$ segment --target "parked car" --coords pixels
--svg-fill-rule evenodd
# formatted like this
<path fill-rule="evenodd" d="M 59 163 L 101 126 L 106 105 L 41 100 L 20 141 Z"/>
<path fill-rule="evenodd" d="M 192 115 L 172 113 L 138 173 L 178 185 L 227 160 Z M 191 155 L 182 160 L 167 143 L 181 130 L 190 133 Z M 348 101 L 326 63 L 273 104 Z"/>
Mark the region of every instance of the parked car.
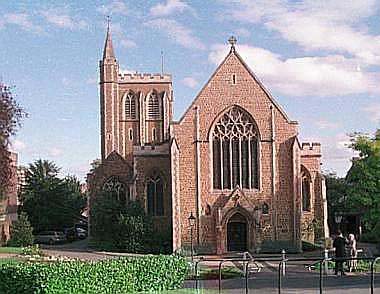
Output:
<path fill-rule="evenodd" d="M 64 229 L 65 237 L 66 235 L 67 240 L 71 242 L 72 241 L 74 241 L 78 239 L 78 235 L 76 230 L 73 226 L 72 228 L 68 228 Z"/>
<path fill-rule="evenodd" d="M 53 245 L 54 244 L 63 243 L 67 241 L 67 239 L 64 233 L 59 231 L 45 231 L 41 232 L 35 236 L 35 243 L 41 243 Z"/>
<path fill-rule="evenodd" d="M 84 239 L 87 238 L 88 233 L 87 230 L 83 229 L 84 228 L 77 227 L 76 230 L 77 237 L 80 239 Z"/>

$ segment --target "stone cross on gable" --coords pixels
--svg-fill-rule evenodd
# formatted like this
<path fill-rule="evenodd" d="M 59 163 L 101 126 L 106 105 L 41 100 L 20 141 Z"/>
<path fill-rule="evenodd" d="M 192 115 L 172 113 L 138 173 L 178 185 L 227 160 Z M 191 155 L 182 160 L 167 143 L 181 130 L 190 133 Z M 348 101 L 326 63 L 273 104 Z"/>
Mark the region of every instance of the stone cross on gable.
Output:
<path fill-rule="evenodd" d="M 231 36 L 228 40 L 229 44 L 231 45 L 231 49 L 234 49 L 235 47 L 235 43 L 236 45 L 237 39 L 233 36 Z"/>

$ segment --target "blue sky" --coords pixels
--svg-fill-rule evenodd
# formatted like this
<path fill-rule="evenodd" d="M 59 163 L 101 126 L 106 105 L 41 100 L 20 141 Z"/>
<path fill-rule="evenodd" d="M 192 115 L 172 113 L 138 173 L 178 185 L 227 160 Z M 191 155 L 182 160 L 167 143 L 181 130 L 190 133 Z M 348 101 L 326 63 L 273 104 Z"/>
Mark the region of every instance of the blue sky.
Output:
<path fill-rule="evenodd" d="M 0 1 L 0 76 L 2 81 L 16 87 L 14 91 L 18 100 L 29 114 L 13 143 L 13 150 L 19 152 L 20 164 L 27 164 L 38 158 L 53 160 L 62 168 L 62 174 L 75 174 L 83 180 L 92 160 L 100 157 L 99 128 L 98 64 L 105 39 L 106 15 L 111 15 L 113 40 L 120 67 L 123 71 L 160 72 L 160 51 L 165 53 L 165 71 L 174 75 L 175 119 L 180 117 L 228 51 L 227 40 L 232 33 L 238 40 L 238 51 L 293 120 L 300 123 L 300 140 L 305 141 L 320 141 L 323 149 L 323 169 L 336 171 L 340 175 L 344 175 L 349 167 L 353 153 L 346 147 L 349 140 L 346 134 L 356 131 L 373 133 L 380 125 L 380 0 L 327 1 L 280 1 L 274 0 L 194 1 L 176 0 L 142 1 Z"/>

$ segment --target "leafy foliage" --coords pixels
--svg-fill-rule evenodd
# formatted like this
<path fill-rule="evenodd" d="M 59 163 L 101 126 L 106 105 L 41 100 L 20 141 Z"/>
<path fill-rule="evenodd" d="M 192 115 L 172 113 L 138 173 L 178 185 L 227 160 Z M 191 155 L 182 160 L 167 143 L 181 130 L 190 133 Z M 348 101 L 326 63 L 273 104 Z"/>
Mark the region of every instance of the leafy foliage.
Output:
<path fill-rule="evenodd" d="M 157 291 L 180 288 L 188 273 L 189 269 L 187 261 L 183 258 L 174 255 L 168 256 L 161 255 L 157 256 L 146 256 L 138 258 L 124 258 L 93 262 L 59 262 L 50 264 L 44 263 L 6 264 L 0 266 L 0 293 L 18 293 L 20 294 L 27 293 L 130 293 L 140 291 Z"/>
<path fill-rule="evenodd" d="M 11 175 L 10 162 L 11 164 L 10 155 L 8 151 L 9 141 L 10 137 L 16 133 L 17 129 L 20 125 L 21 119 L 27 115 L 20 106 L 19 106 L 11 92 L 10 88 L 0 82 L 0 199 L 4 196 L 5 188 L 8 186 Z"/>
<path fill-rule="evenodd" d="M 345 178 L 341 178 L 336 175 L 336 173 L 328 173 L 324 175 L 326 186 L 327 201 L 328 209 L 328 221 L 330 229 L 334 231 L 335 217 L 336 213 L 344 211 L 346 203 L 345 202 L 347 195 L 347 184 Z"/>
<path fill-rule="evenodd" d="M 19 247 L 23 247 L 33 245 L 34 241 L 33 230 L 26 214 L 25 213 L 21 213 L 18 218 L 18 219 L 12 226 L 11 234 L 11 238 L 8 243 L 10 246 Z"/>
<path fill-rule="evenodd" d="M 52 162 L 40 159 L 30 165 L 26 173 L 26 185 L 22 188 L 21 199 L 22 205 L 21 210 L 28 214 L 30 221 L 36 232 L 47 230 L 60 230 L 66 227 L 73 226 L 75 222 L 79 219 L 80 215 L 86 204 L 86 199 L 80 189 L 80 183 L 75 177 L 69 176 L 63 179 L 58 178 L 59 168 Z"/>
<path fill-rule="evenodd" d="M 364 227 L 367 232 L 373 231 L 375 228 L 379 228 L 378 233 L 380 233 L 380 131 L 379 129 L 373 137 L 361 134 L 354 134 L 352 137 L 352 148 L 359 152 L 359 158 L 353 161 L 353 164 L 346 177 L 346 181 L 348 185 L 347 193 L 348 195 L 348 204 L 351 209 L 363 213 L 363 219 Z"/>
<path fill-rule="evenodd" d="M 153 231 L 153 227 L 151 219 L 146 215 L 144 210 L 140 203 L 136 201 L 132 201 L 126 204 L 119 200 L 117 192 L 110 190 L 105 191 L 100 191 L 92 203 L 91 210 L 91 230 L 96 246 L 109 250 L 115 250 L 127 252 L 141 253 L 149 251 L 149 242 L 152 237 Z"/>

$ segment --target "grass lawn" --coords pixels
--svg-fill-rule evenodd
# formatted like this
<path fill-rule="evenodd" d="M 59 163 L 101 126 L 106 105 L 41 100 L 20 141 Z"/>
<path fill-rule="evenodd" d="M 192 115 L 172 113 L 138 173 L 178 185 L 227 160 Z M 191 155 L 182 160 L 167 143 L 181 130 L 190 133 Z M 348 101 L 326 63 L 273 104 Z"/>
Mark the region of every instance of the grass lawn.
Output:
<path fill-rule="evenodd" d="M 198 279 L 201 280 L 215 280 L 219 279 L 219 272 L 218 268 L 217 268 L 200 267 L 200 268 L 198 272 Z M 222 279 L 228 279 L 233 278 L 240 277 L 244 276 L 242 272 L 238 269 L 236 267 L 230 266 L 225 266 L 227 267 L 222 267 Z M 188 292 L 183 292 L 186 293 Z"/>
<path fill-rule="evenodd" d="M 23 250 L 23 248 L 19 247 L 0 247 L 0 255 L 1 253 L 10 254 L 21 254 Z"/>
<path fill-rule="evenodd" d="M 22 262 L 18 259 L 14 258 L 0 258 L 0 266 L 4 264 L 9 264 Z"/>
<path fill-rule="evenodd" d="M 356 272 L 369 272 L 370 270 L 371 262 L 367 260 L 358 260 L 357 264 L 357 268 Z M 379 262 L 375 264 L 374 268 L 374 272 L 379 273 L 380 271 L 380 264 Z M 335 267 L 335 262 L 331 261 L 328 261 L 328 268 L 330 269 L 334 269 Z M 317 264 L 315 267 L 316 270 L 319 270 L 320 266 L 320 264 Z M 346 272 L 348 270 L 347 267 L 346 262 L 345 264 L 345 268 Z"/>

